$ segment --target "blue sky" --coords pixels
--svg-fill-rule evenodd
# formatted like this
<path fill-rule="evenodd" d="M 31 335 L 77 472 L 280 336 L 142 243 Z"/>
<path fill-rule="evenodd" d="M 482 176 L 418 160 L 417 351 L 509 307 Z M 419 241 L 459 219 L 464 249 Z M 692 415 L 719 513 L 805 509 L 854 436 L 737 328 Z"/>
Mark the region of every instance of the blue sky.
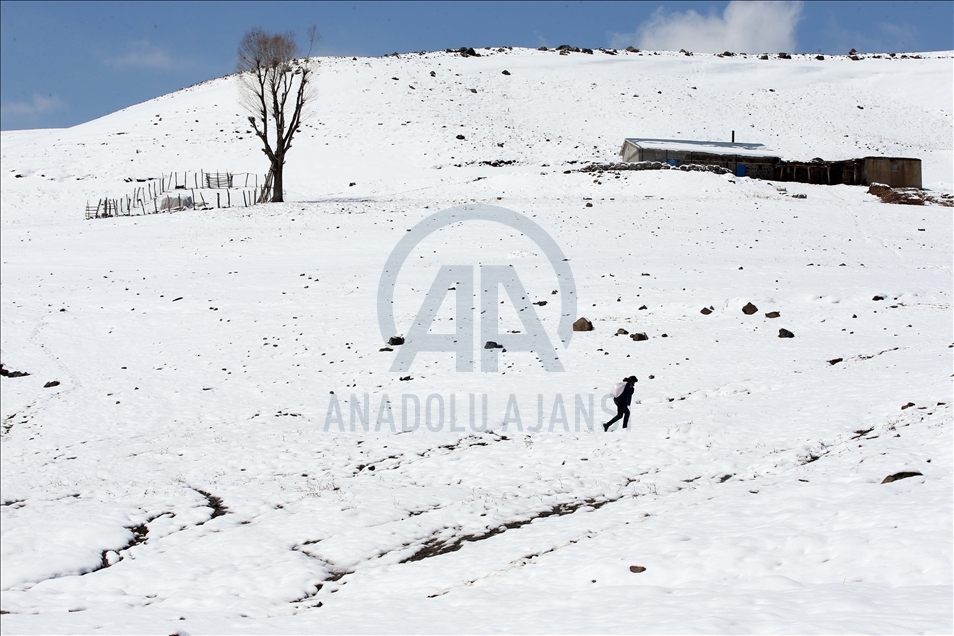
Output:
<path fill-rule="evenodd" d="M 627 47 L 702 51 L 846 53 L 851 47 L 863 52 L 954 50 L 954 2 L 514 2 L 401 3 L 213 2 L 3 2 L 0 8 L 0 130 L 72 126 L 195 83 L 234 71 L 236 46 L 244 32 L 255 25 L 271 31 L 303 30 L 314 22 L 322 38 L 316 51 L 320 55 L 378 56 L 389 53 L 475 46 L 555 46 L 565 43 L 583 47 Z"/>

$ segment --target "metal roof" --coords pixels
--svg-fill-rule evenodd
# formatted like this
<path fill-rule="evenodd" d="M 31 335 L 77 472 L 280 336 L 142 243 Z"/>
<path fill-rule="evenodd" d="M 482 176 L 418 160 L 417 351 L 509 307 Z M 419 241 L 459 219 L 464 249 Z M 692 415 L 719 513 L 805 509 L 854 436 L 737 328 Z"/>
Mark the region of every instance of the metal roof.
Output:
<path fill-rule="evenodd" d="M 686 152 L 703 152 L 712 154 L 769 157 L 774 157 L 778 156 L 773 150 L 759 143 L 729 142 L 644 138 L 626 138 L 625 141 L 641 148 L 651 148 L 663 150 Z"/>

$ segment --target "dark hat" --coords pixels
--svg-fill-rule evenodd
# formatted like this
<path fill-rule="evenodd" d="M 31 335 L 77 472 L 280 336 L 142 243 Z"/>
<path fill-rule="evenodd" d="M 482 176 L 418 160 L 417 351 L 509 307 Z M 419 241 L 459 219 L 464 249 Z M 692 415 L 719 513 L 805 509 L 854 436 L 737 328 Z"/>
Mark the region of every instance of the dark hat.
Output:
<path fill-rule="evenodd" d="M 637 376 L 630 376 L 626 378 L 625 377 L 625 381 L 634 383 L 639 381 L 638 380 L 636 377 Z"/>

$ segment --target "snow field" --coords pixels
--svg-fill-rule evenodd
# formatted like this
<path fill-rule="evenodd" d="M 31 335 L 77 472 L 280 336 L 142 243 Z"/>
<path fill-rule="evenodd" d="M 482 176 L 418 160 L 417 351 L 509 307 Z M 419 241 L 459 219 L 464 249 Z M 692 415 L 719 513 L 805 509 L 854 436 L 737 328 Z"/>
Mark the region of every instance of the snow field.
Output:
<path fill-rule="evenodd" d="M 749 60 L 695 56 L 567 56 L 519 50 L 474 60 L 443 55 L 322 61 L 317 116 L 289 154 L 286 205 L 82 221 L 84 200 L 131 189 L 122 179 L 197 167 L 261 172 L 262 160 L 241 126 L 230 80 L 213 81 L 65 131 L 2 133 L 3 367 L 32 374 L 3 380 L 2 629 L 9 632 L 205 632 L 947 632 L 952 627 L 951 216 L 947 208 L 884 205 L 860 188 L 778 184 L 706 174 L 666 172 L 578 173 L 569 161 L 611 161 L 624 136 L 715 138 L 732 118 L 787 157 L 832 159 L 876 152 L 921 156 L 927 187 L 951 191 L 950 55 L 922 60 Z M 408 326 L 441 264 L 512 263 L 532 300 L 567 372 L 547 374 L 532 354 L 499 353 L 501 373 L 456 372 L 450 354 L 419 354 L 406 382 L 388 370 L 396 352 L 384 352 L 375 306 L 380 269 L 399 238 L 429 213 L 469 202 L 499 205 L 532 217 L 560 244 L 574 272 L 580 314 L 596 325 L 563 348 L 555 334 L 561 301 L 553 271 L 537 246 L 508 228 L 484 222 L 449 227 L 417 246 L 398 280 L 396 323 Z M 489 430 L 402 430 L 375 417 L 385 394 L 394 409 L 404 395 L 455 397 L 460 419 L 471 396 L 487 396 Z M 601 433 L 601 398 L 621 376 L 638 376 L 631 430 Z M 574 426 L 576 396 L 595 398 L 594 427 Z M 452 332 L 455 296 L 448 294 L 434 329 Z M 349 415 L 367 394 L 372 416 L 367 431 Z M 520 408 L 521 424 L 502 426 L 511 394 Z M 518 316 L 504 305 L 499 330 L 522 329 Z M 342 409 L 345 431 L 328 419 L 333 399 Z M 614 335 L 619 328 L 650 335 L 644 343 Z M 923 474 L 887 484 L 881 479 L 903 470 Z M 498 169 L 477 164 L 496 158 L 518 162 Z"/>

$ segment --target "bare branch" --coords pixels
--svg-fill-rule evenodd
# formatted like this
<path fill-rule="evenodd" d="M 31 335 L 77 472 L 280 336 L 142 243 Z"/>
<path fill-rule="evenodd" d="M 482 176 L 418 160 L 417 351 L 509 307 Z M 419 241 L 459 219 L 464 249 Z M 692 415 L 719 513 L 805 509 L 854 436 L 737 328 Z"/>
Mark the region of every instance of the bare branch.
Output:
<path fill-rule="evenodd" d="M 313 96 L 311 82 L 314 61 L 305 56 L 303 60 L 293 32 L 274 34 L 255 28 L 247 32 L 240 42 L 237 58 L 237 69 L 239 73 L 240 102 L 250 115 L 249 120 L 257 137 L 262 141 L 263 150 L 270 162 L 270 173 L 273 178 L 273 201 L 283 201 L 282 174 L 286 154 L 291 147 L 293 138 L 307 113 L 306 108 Z M 308 30 L 308 49 L 306 55 L 310 55 L 319 37 L 313 25 Z"/>

